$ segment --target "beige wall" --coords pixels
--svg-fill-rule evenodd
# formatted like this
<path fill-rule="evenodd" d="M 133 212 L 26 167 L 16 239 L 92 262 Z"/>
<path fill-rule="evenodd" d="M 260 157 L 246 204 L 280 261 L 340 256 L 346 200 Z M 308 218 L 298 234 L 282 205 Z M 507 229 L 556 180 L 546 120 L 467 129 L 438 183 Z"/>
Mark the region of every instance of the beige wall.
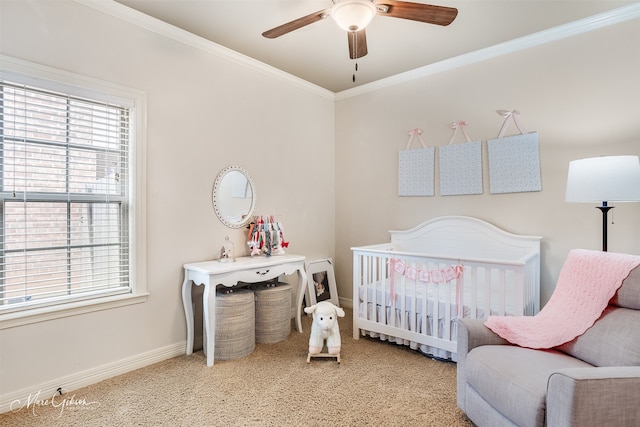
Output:
<path fill-rule="evenodd" d="M 185 342 L 185 322 L 180 293 L 183 263 L 216 258 L 226 235 L 231 236 L 237 249 L 246 248 L 245 229 L 229 230 L 218 221 L 211 204 L 211 189 L 217 173 L 226 166 L 239 163 L 251 173 L 257 188 L 257 212 L 275 215 L 283 222 L 291 252 L 318 258 L 334 255 L 334 95 L 307 84 L 276 78 L 265 72 L 192 47 L 71 1 L 1 2 L 0 38 L 2 54 L 146 91 L 148 108 L 147 151 L 147 274 L 150 297 L 146 303 L 13 328 L 0 330 L 0 360 L 1 392 L 3 396 L 22 390 L 35 393 L 42 384 L 120 363 L 133 363 L 136 358 L 152 357 Z"/>
<path fill-rule="evenodd" d="M 601 155 L 640 154 L 640 47 L 640 24 L 636 20 L 455 69 L 353 97 L 346 97 L 336 103 L 336 181 L 341 184 L 336 187 L 336 236 L 337 280 L 341 296 L 351 298 L 351 247 L 388 241 L 388 230 L 410 228 L 426 220 L 443 215 L 466 215 L 478 217 L 514 233 L 542 236 L 542 299 L 545 303 L 552 293 L 559 270 L 568 251 L 573 248 L 601 249 L 601 214 L 593 205 L 564 203 L 564 193 L 569 160 Z M 439 196 L 436 172 L 436 197 L 397 197 L 398 151 L 403 149 L 408 139 L 407 131 L 416 127 L 424 129 L 424 137 L 431 146 L 446 145 L 451 135 L 450 122 L 462 120 L 470 122 L 467 128 L 472 139 L 485 141 L 497 137 L 502 121 L 496 109 L 519 109 L 520 120 L 528 131 L 539 131 L 542 191 L 516 194 L 489 195 L 486 144 L 483 142 L 484 194 L 472 196 Z M 640 253 L 640 203 L 619 204 L 613 211 L 615 225 L 609 225 L 609 251 Z M 512 123 L 509 134 L 517 132 Z"/>

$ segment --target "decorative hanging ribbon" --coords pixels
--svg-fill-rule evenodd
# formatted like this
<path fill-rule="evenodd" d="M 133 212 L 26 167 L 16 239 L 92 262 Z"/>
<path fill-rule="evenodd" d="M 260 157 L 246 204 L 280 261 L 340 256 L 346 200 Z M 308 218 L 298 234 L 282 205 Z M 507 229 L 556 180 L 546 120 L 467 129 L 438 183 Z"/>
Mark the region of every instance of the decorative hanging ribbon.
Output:
<path fill-rule="evenodd" d="M 454 129 L 454 130 L 452 135 L 448 143 L 448 145 L 454 144 L 453 143 L 455 138 L 458 130 L 459 129 L 461 130 L 466 140 L 466 142 L 470 142 L 472 141 L 465 129 L 465 127 L 469 123 L 465 121 L 459 121 L 457 122 L 453 122 L 450 127 Z"/>
<path fill-rule="evenodd" d="M 417 134 L 418 139 L 422 146 L 422 148 L 427 148 L 428 146 L 422 137 L 422 133 L 423 133 L 422 129 L 416 128 L 413 129 L 408 132 L 409 136 L 410 135 L 409 139 L 405 148 L 407 150 L 409 150 L 415 137 L 416 137 Z"/>
<path fill-rule="evenodd" d="M 276 221 L 273 215 L 267 216 L 255 216 L 255 221 L 249 225 L 248 239 L 247 243 L 251 250 L 251 256 L 258 255 L 263 252 L 268 256 L 272 255 L 272 250 L 275 250 L 277 254 L 284 254 L 283 248 L 287 248 L 289 244 L 284 238 L 284 230 L 282 224 Z"/>
<path fill-rule="evenodd" d="M 389 261 L 391 273 L 390 278 L 390 298 L 395 298 L 395 273 L 399 274 L 411 280 L 426 283 L 440 284 L 450 282 L 456 279 L 456 314 L 463 313 L 462 308 L 462 277 L 464 270 L 464 266 L 460 263 L 436 270 L 429 270 L 417 269 L 414 267 L 408 267 L 405 262 L 391 257 Z"/>
<path fill-rule="evenodd" d="M 438 284 L 448 282 L 459 277 L 459 275 L 463 272 L 464 268 L 461 264 L 450 266 L 442 269 L 434 270 L 427 270 L 417 269 L 414 267 L 407 267 L 405 262 L 395 259 L 390 259 L 392 270 L 401 275 L 411 280 L 416 280 L 421 282 Z"/>
<path fill-rule="evenodd" d="M 510 111 L 506 110 L 496 110 L 497 113 L 505 118 L 505 119 L 498 135 L 498 139 L 503 137 L 507 127 L 509 119 L 512 118 L 517 127 L 521 134 L 526 134 L 527 132 L 518 119 L 518 115 L 521 113 L 517 110 Z"/>

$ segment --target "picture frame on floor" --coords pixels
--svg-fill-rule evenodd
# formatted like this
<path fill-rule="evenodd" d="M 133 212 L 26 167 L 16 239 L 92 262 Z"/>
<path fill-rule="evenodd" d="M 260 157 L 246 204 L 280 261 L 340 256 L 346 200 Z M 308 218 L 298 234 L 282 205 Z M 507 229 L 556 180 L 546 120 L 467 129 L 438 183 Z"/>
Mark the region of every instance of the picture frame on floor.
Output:
<path fill-rule="evenodd" d="M 322 301 L 328 301 L 339 307 L 339 301 L 334 271 L 332 258 L 327 258 L 305 262 L 305 267 L 307 275 L 308 286 L 306 294 L 306 306 L 310 306 Z"/>

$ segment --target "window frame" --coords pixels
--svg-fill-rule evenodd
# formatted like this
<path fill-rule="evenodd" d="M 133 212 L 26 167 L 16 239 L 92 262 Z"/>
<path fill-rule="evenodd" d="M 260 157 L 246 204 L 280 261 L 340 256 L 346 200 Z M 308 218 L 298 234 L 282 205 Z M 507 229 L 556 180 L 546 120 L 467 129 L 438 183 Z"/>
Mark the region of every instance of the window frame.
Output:
<path fill-rule="evenodd" d="M 44 305 L 17 311 L 12 311 L 0 314 L 0 330 L 23 325 L 145 302 L 148 296 L 146 274 L 146 187 L 145 183 L 146 171 L 146 93 L 139 90 L 25 61 L 0 54 L 0 78 L 15 82 L 80 97 L 93 99 L 131 107 L 130 143 L 129 148 L 129 191 L 130 197 L 128 221 L 129 233 L 129 269 L 131 292 L 123 294 L 75 299 L 51 305 Z"/>

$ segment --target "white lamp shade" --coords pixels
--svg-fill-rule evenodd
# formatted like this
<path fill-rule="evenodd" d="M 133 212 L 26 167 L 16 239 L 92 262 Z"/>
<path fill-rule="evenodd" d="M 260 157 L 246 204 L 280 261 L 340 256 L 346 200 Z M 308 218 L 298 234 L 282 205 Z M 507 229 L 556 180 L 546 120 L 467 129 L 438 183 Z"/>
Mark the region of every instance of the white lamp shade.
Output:
<path fill-rule="evenodd" d="M 376 15 L 377 11 L 374 5 L 368 0 L 343 0 L 337 2 L 332 8 L 331 15 L 340 28 L 346 31 L 360 31 L 366 27 Z"/>
<path fill-rule="evenodd" d="M 571 161 L 569 166 L 565 201 L 582 203 L 608 201 L 625 202 L 640 201 L 640 158 L 636 156 L 605 156 Z"/>

